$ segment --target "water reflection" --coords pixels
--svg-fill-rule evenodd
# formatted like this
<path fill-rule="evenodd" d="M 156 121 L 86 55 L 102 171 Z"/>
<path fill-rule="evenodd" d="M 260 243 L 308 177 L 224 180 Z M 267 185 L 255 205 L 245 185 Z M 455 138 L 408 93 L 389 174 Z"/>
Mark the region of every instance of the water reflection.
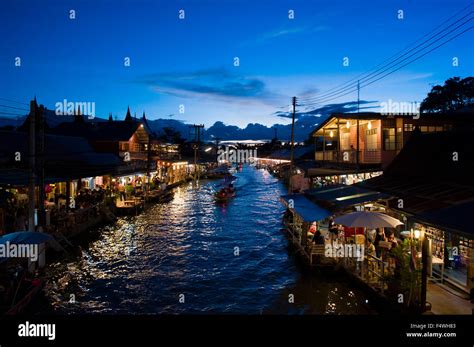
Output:
<path fill-rule="evenodd" d="M 99 238 L 86 245 L 79 256 L 66 264 L 55 264 L 51 270 L 52 284 L 49 288 L 49 297 L 56 311 L 63 313 L 226 313 L 262 314 L 275 313 L 355 314 L 373 312 L 364 303 L 366 298 L 339 278 L 309 273 L 301 269 L 288 249 L 288 243 L 281 231 L 281 218 L 284 211 L 278 198 L 286 189 L 267 172 L 248 167 L 238 174 L 236 197 L 225 206 L 215 205 L 213 198 L 217 182 L 202 181 L 198 186 L 189 185 L 177 188 L 174 199 L 168 203 L 154 206 L 139 216 L 119 219 L 116 224 L 101 229 Z M 71 294 L 75 295 L 76 304 L 67 302 Z M 294 296 L 294 303 L 288 300 L 290 294 Z"/>

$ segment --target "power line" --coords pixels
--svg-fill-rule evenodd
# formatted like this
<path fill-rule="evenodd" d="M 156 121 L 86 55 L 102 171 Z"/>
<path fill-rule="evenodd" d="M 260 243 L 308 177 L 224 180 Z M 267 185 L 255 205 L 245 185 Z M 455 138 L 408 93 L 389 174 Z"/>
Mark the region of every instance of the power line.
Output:
<path fill-rule="evenodd" d="M 1 112 L 0 110 L 0 114 L 10 115 L 23 116 L 25 115 L 23 114 L 12 113 L 6 112 Z"/>
<path fill-rule="evenodd" d="M 473 5 L 472 3 L 457 12 L 427 33 L 417 40 L 406 46 L 401 50 L 379 64 L 375 66 L 372 70 L 384 64 L 386 62 L 391 60 L 400 54 L 405 50 L 414 45 L 421 40 L 432 33 L 436 31 L 446 23 L 452 19 L 456 17 L 465 10 Z M 367 73 L 371 71 L 371 69 L 357 76 L 342 84 L 332 88 L 320 95 L 314 96 L 315 97 L 323 97 L 328 96 L 327 94 L 332 91 L 348 84 L 353 81 L 357 81 L 358 80 Z M 300 99 L 311 99 L 311 97 L 304 97 L 304 96 Z"/>
<path fill-rule="evenodd" d="M 429 47 L 437 42 L 444 37 L 448 35 L 462 26 L 468 22 L 473 19 L 471 18 L 460 25 L 446 34 L 438 38 L 433 42 L 426 46 L 416 51 L 415 53 L 400 61 L 397 61 L 412 51 L 421 46 L 423 46 L 437 36 L 438 36 L 447 30 L 454 25 L 458 23 L 464 19 L 472 13 L 472 10 L 469 13 L 450 25 L 423 42 L 403 54 L 397 58 L 392 60 L 387 64 L 369 74 L 360 80 L 364 82 L 373 78 L 379 75 L 384 72 L 388 69 L 397 65 L 423 50 Z M 310 103 L 314 103 L 315 102 L 320 103 L 324 101 L 331 96 L 343 96 L 341 95 L 337 95 L 347 90 L 355 87 L 355 84 L 343 88 L 339 88 L 331 93 L 327 92 L 322 94 L 318 96 L 308 97 L 302 97 L 303 101 Z M 341 85 L 342 86 L 347 85 L 351 80 Z M 379 70 L 384 70 L 377 74 L 376 74 Z M 396 56 L 400 54 L 401 52 L 394 55 Z M 424 36 L 424 37 L 430 34 L 431 32 Z M 449 21 L 452 17 L 446 21 Z M 458 15 L 456 14 L 454 17 Z M 370 76 L 374 76 L 370 78 Z M 377 65 L 380 66 L 381 64 Z"/>
<path fill-rule="evenodd" d="M 393 73 L 410 64 L 413 62 L 418 60 L 440 47 L 451 41 L 461 35 L 470 30 L 474 28 L 474 26 L 472 26 L 454 36 L 450 38 L 446 41 L 442 43 L 425 53 L 411 61 L 390 72 L 379 78 L 363 86 L 364 87 L 365 87 L 372 84 L 381 79 Z"/>
<path fill-rule="evenodd" d="M 388 70 L 395 67 L 410 58 L 443 39 L 444 38 L 466 24 L 474 18 L 471 18 L 465 21 L 453 29 L 435 40 L 426 46 L 421 48 L 415 52 L 401 60 L 397 61 L 398 60 L 420 46 L 432 40 L 434 36 L 417 46 L 407 52 L 398 58 L 383 67 L 376 70 L 359 81 L 366 82 L 378 76 Z M 340 91 L 336 92 L 337 91 L 327 94 L 324 98 L 323 96 L 310 98 L 306 99 L 310 102 L 315 102 L 320 103 L 328 100 L 328 96 L 329 97 L 334 96 L 338 97 L 343 95 L 337 95 L 352 88 L 354 88 L 354 84 L 353 86 L 348 86 L 344 88 L 340 88 Z M 435 36 L 440 34 L 472 13 L 472 10 L 470 13 L 443 30 L 443 31 L 435 35 Z M 329 100 L 335 99 L 334 98 L 330 98 Z"/>
<path fill-rule="evenodd" d="M 22 102 L 17 101 L 5 98 L 0 98 L 0 100 L 9 101 L 7 102 L 15 103 L 28 106 L 29 104 Z"/>
<path fill-rule="evenodd" d="M 14 106 L 2 105 L 0 103 L 0 107 L 4 107 L 13 109 L 20 110 L 29 111 L 28 109 L 22 108 L 12 107 Z"/>
<path fill-rule="evenodd" d="M 359 80 L 366 80 L 372 75 L 388 66 L 393 65 L 398 60 L 412 51 L 419 47 L 424 45 L 428 42 L 448 29 L 468 16 L 473 12 L 471 12 L 450 25 L 423 42 L 398 57 L 399 58 L 394 59 L 387 64 L 369 74 L 361 79 Z M 313 101 L 323 99 L 330 96 L 335 95 L 346 90 L 352 86 L 344 87 L 343 89 L 342 86 L 349 84 L 353 80 L 357 80 L 359 77 L 365 75 L 363 74 L 358 76 L 341 85 L 341 87 L 341 88 L 332 88 L 331 90 L 337 89 L 331 93 L 327 92 L 320 95 L 316 95 L 312 97 L 303 97 L 302 100 Z M 439 41 L 439 37 L 436 41 L 421 49 L 422 50 L 426 48 Z M 394 55 L 395 57 L 404 51 L 402 51 Z M 467 22 L 473 18 L 463 23 L 463 26 Z M 429 33 L 423 36 L 425 37 L 431 33 Z M 422 39 L 418 39 L 415 43 L 421 40 Z M 378 67 L 384 63 L 377 65 Z M 397 63 L 393 66 L 395 66 L 399 63 Z M 460 27 L 459 25 L 456 29 Z M 420 50 L 416 52 L 417 54 Z M 445 35 L 441 37 L 445 37 Z"/>
<path fill-rule="evenodd" d="M 430 50 L 401 66 L 392 71 L 389 72 L 373 81 L 370 82 L 360 87 L 361 88 L 363 88 L 372 84 L 378 81 L 408 65 L 415 61 L 416 61 L 440 47 L 451 41 L 461 35 L 470 30 L 474 28 L 474 26 L 472 26 L 450 38 L 449 39 Z M 355 90 L 350 91 L 340 95 L 320 102 L 324 102 L 340 98 L 341 97 L 352 93 Z"/>

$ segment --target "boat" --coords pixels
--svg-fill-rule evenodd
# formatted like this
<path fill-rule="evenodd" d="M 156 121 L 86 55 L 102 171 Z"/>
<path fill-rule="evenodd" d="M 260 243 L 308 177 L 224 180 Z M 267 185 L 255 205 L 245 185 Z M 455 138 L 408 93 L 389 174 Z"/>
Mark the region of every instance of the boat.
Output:
<path fill-rule="evenodd" d="M 2 257 L 0 260 L 0 315 L 14 315 L 23 313 L 28 306 L 34 302 L 37 296 L 41 293 L 45 283 L 44 279 L 35 273 L 30 273 L 28 270 L 29 265 L 26 259 L 21 257 Z M 0 237 L 0 245 L 34 245 L 47 244 L 51 246 L 56 250 L 59 245 L 50 234 L 37 231 L 33 232 L 27 231 L 16 231 L 18 232 L 9 233 Z"/>
<path fill-rule="evenodd" d="M 229 175 L 229 167 L 226 165 L 222 165 L 218 167 L 210 170 L 209 170 L 204 176 L 209 179 L 224 178 L 228 175 Z"/>
<path fill-rule="evenodd" d="M 147 194 L 146 199 L 145 197 L 147 203 L 159 203 L 168 202 L 172 200 L 174 196 L 174 194 L 172 190 L 152 190 Z"/>
<path fill-rule="evenodd" d="M 20 291 L 24 291 L 23 297 L 10 308 L 4 315 L 15 315 L 23 313 L 26 309 L 35 299 L 37 297 L 44 287 L 45 282 L 40 279 L 33 279 L 28 285 L 26 282 L 22 283 L 22 287 L 26 287 L 23 289 L 20 288 Z"/>
<path fill-rule="evenodd" d="M 226 175 L 224 178 L 224 180 L 218 184 L 218 186 L 223 187 L 228 187 L 228 186 L 233 184 L 237 179 L 237 177 L 232 175 Z"/>
<path fill-rule="evenodd" d="M 226 188 L 222 188 L 222 189 L 215 193 L 214 196 L 215 199 L 217 203 L 224 203 L 228 202 L 231 198 L 235 197 L 236 193 L 234 188 L 230 193 Z"/>
<path fill-rule="evenodd" d="M 116 214 L 120 216 L 133 215 L 137 215 L 143 211 L 144 205 L 144 201 L 138 198 L 134 198 L 136 199 L 128 200 L 119 200 L 116 202 L 115 209 Z"/>

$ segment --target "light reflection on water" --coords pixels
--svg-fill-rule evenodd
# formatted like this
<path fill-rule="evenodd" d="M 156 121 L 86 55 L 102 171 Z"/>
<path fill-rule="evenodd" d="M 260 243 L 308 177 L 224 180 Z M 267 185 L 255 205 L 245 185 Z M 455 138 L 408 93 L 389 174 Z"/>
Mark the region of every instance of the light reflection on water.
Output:
<path fill-rule="evenodd" d="M 55 311 L 62 313 L 138 313 L 142 314 L 171 313 L 239 313 L 247 314 L 278 313 L 354 314 L 374 312 L 364 304 L 366 298 L 340 278 L 330 278 L 302 271 L 288 248 L 288 242 L 281 231 L 281 220 L 284 210 L 278 198 L 286 191 L 280 182 L 266 172 L 249 167 L 236 174 L 239 178 L 236 183 L 237 195 L 227 206 L 221 206 L 214 204 L 213 195 L 217 182 L 204 181 L 196 187 L 191 184 L 176 189 L 172 202 L 151 207 L 144 213 L 136 217 L 121 218 L 115 224 L 101 229 L 99 238 L 89 243 L 78 257 L 68 264 L 66 273 L 64 264 L 56 264 L 51 271 L 52 276 L 61 281 L 49 287 L 49 297 L 53 303 Z M 76 304 L 66 303 L 70 293 L 75 295 Z M 289 294 L 295 297 L 294 303 L 289 303 Z M 183 293 L 185 303 L 178 302 Z"/>

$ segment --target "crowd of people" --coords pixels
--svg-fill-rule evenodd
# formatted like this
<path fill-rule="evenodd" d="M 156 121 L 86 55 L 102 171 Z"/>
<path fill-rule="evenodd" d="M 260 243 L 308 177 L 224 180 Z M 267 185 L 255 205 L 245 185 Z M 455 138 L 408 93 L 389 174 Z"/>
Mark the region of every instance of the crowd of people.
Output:
<path fill-rule="evenodd" d="M 349 238 L 350 242 L 355 242 L 354 235 L 363 235 L 365 246 L 366 255 L 371 255 L 381 259 L 390 258 L 399 243 L 394 231 L 387 228 L 378 228 L 365 231 L 364 228 L 349 228 L 341 225 L 337 225 L 331 216 L 328 221 L 326 237 L 323 235 L 317 222 L 313 222 L 308 229 L 308 235 L 311 242 L 315 244 L 326 244 L 326 238 L 329 243 L 338 242 L 346 242 Z"/>

